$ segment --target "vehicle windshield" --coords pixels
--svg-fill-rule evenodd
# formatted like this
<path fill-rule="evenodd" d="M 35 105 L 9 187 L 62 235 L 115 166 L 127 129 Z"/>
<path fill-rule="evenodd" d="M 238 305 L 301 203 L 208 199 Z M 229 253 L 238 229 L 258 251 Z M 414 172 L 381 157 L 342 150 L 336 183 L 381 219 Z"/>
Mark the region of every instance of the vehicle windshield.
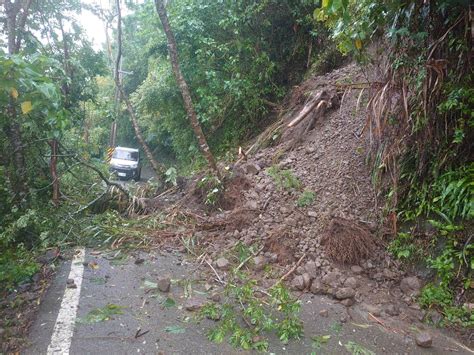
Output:
<path fill-rule="evenodd" d="M 139 157 L 139 156 L 138 152 L 125 151 L 123 150 L 115 149 L 113 154 L 113 158 L 118 159 L 133 161 L 138 161 Z"/>

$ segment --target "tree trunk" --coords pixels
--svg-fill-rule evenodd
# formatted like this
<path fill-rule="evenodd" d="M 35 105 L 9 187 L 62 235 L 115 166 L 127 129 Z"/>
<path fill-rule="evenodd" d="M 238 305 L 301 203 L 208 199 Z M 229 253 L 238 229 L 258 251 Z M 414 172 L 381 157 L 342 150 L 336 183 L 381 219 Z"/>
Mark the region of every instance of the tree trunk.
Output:
<path fill-rule="evenodd" d="M 141 130 L 138 124 L 138 121 L 133 108 L 130 101 L 123 88 L 120 78 L 119 68 L 121 59 L 122 51 L 122 30 L 121 15 L 120 0 L 116 0 L 118 28 L 117 29 L 117 45 L 118 45 L 116 61 L 115 66 L 115 72 L 114 79 L 121 98 L 123 99 L 125 103 L 130 116 L 131 122 L 135 132 L 136 137 L 144 152 L 151 164 L 153 169 L 157 175 L 160 179 L 164 171 L 163 166 L 157 162 L 152 153 L 149 147 L 145 141 L 142 134 Z"/>
<path fill-rule="evenodd" d="M 10 123 L 7 129 L 8 135 L 13 152 L 13 156 L 11 160 L 13 167 L 11 170 L 12 187 L 17 196 L 17 200 L 20 201 L 27 191 L 26 174 L 26 165 L 22 140 L 21 127 L 17 115 L 14 99 L 10 96 L 7 112 L 8 119 Z M 18 53 L 21 46 L 22 34 L 26 21 L 32 0 L 28 0 L 24 2 L 17 1 L 5 0 L 4 4 L 6 15 L 6 19 L 8 54 L 11 55 Z"/>
<path fill-rule="evenodd" d="M 57 173 L 57 163 L 58 147 L 58 143 L 56 139 L 52 139 L 49 143 L 51 150 L 50 170 L 52 181 L 52 200 L 55 206 L 59 206 L 59 198 L 60 192 L 59 179 Z"/>
<path fill-rule="evenodd" d="M 214 158 L 205 138 L 194 107 L 189 89 L 180 69 L 178 55 L 176 40 L 170 26 L 165 8 L 162 0 L 155 0 L 155 6 L 167 38 L 171 63 L 174 74 L 182 95 L 186 111 L 192 127 L 198 140 L 199 146 L 208 163 L 210 168 L 214 171 L 217 176 L 220 176 Z"/>

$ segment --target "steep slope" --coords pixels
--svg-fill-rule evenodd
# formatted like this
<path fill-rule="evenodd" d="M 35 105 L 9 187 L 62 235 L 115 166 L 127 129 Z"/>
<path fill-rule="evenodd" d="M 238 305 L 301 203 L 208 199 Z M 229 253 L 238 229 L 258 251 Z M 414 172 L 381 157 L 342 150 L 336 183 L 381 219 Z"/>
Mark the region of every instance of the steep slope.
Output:
<path fill-rule="evenodd" d="M 404 316 L 417 320 L 423 315 L 414 304 L 414 296 L 418 294 L 421 284 L 417 277 L 406 277 L 399 264 L 386 253 L 383 238 L 386 230 L 382 224 L 382 206 L 378 204 L 371 180 L 371 172 L 366 162 L 368 140 L 364 132 L 366 95 L 357 88 L 365 79 L 356 65 L 352 64 L 325 75 L 312 77 L 293 90 L 279 121 L 262 134 L 253 147 L 273 143 L 270 147 L 262 148 L 233 167 L 233 174 L 224 197 L 224 205 L 232 207 L 227 210 L 204 218 L 193 229 L 193 234 L 215 260 L 240 243 L 263 246 L 254 271 L 269 286 L 281 275 L 290 270 L 286 279 L 294 289 L 311 291 L 316 294 L 329 294 L 348 306 L 356 302 L 378 314 L 385 310 L 386 314 L 399 315 L 404 308 Z M 288 124 L 304 109 L 305 105 L 321 92 L 335 104 L 323 114 L 310 114 L 296 127 L 288 128 Z M 314 199 L 309 198 L 306 205 L 298 202 L 304 192 L 314 192 Z M 311 130 L 306 129 L 313 119 L 315 123 Z"/>

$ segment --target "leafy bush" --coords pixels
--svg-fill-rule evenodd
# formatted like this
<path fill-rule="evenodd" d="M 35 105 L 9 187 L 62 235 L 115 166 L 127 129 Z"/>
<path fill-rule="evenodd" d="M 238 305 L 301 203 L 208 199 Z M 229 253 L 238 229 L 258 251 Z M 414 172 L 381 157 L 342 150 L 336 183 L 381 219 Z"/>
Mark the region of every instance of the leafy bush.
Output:
<path fill-rule="evenodd" d="M 388 249 L 396 258 L 401 259 L 406 259 L 404 260 L 410 259 L 416 255 L 419 254 L 419 250 L 414 243 L 413 237 L 412 237 L 411 233 L 401 232 L 397 233 L 397 237 L 390 242 Z"/>
<path fill-rule="evenodd" d="M 203 201 L 205 205 L 212 206 L 217 206 L 223 193 L 224 186 L 222 182 L 220 181 L 218 177 L 211 175 L 206 175 L 198 181 L 197 186 L 201 191 L 203 197 Z"/>
<path fill-rule="evenodd" d="M 0 291 L 9 290 L 13 289 L 15 286 L 24 282 L 28 282 L 35 273 L 39 271 L 40 268 L 38 264 L 34 259 L 34 255 L 26 250 L 22 245 L 17 245 L 15 251 L 9 250 L 3 250 L 0 256 Z"/>
<path fill-rule="evenodd" d="M 433 209 L 447 217 L 452 221 L 456 220 L 457 218 L 466 219 L 470 219 L 474 218 L 474 163 L 470 164 L 448 172 L 435 181 L 434 188 L 439 194 L 433 199 Z"/>

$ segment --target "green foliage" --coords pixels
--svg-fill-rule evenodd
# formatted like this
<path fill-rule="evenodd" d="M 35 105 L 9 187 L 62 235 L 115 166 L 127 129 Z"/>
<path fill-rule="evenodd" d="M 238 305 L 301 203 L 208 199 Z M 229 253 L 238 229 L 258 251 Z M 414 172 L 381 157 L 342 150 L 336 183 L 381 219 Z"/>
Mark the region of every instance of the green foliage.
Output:
<path fill-rule="evenodd" d="M 345 347 L 351 354 L 356 355 L 375 355 L 375 352 L 372 351 L 353 341 L 349 341 L 345 344 L 344 345 Z"/>
<path fill-rule="evenodd" d="M 218 322 L 218 324 L 209 331 L 208 336 L 210 340 L 216 343 L 220 343 L 228 337 L 229 341 L 234 347 L 249 350 L 268 351 L 268 341 L 266 337 L 266 333 L 274 331 L 282 342 L 286 344 L 292 339 L 299 339 L 303 334 L 303 325 L 297 316 L 301 306 L 300 302 L 292 297 L 287 289 L 281 284 L 277 284 L 269 290 L 268 297 L 264 300 L 256 293 L 261 293 L 258 288 L 256 280 L 249 279 L 245 273 L 232 269 L 232 277 L 225 289 L 226 300 L 222 306 L 211 303 L 202 308 L 201 315 Z M 242 326 L 243 322 L 247 326 Z"/>
<path fill-rule="evenodd" d="M 125 307 L 110 303 L 103 307 L 104 308 L 99 308 L 91 310 L 83 319 L 79 319 L 78 322 L 88 324 L 92 323 L 96 323 L 106 321 L 113 319 L 113 316 L 123 314 L 123 310 Z"/>
<path fill-rule="evenodd" d="M 442 222 L 431 220 L 431 224 L 438 230 L 439 236 L 423 248 L 418 243 L 411 233 L 398 233 L 398 237 L 391 242 L 389 249 L 397 258 L 410 260 L 416 257 L 423 257 L 423 261 L 435 272 L 435 279 L 424 287 L 418 300 L 421 306 L 428 308 L 435 308 L 442 312 L 445 317 L 444 324 L 458 324 L 465 327 L 474 325 L 474 317 L 465 309 L 463 305 L 455 302 L 457 292 L 463 293 L 471 287 L 471 279 L 474 268 L 474 244 L 462 241 L 464 229 L 448 221 Z"/>
<path fill-rule="evenodd" d="M 468 320 L 462 309 L 462 304 L 466 298 L 465 288 L 472 275 L 472 248 L 469 243 L 470 223 L 473 217 L 474 191 L 474 168 L 469 153 L 474 131 L 472 83 L 474 78 L 468 68 L 468 51 L 463 26 L 456 22 L 463 14 L 461 3 L 447 0 L 432 4 L 428 7 L 419 3 L 404 3 L 396 0 L 376 5 L 371 9 L 346 15 L 351 17 L 374 19 L 367 31 L 372 36 L 383 34 L 391 41 L 389 77 L 399 78 L 405 87 L 403 95 L 409 95 L 397 107 L 405 111 L 406 120 L 393 110 L 382 115 L 374 123 L 381 123 L 384 115 L 389 117 L 390 122 L 378 133 L 378 149 L 373 160 L 374 170 L 379 182 L 381 172 L 390 172 L 394 183 L 388 195 L 390 203 L 389 212 L 397 216 L 399 222 L 421 225 L 420 221 L 428 220 L 436 230 L 435 234 L 413 229 L 408 233 L 399 233 L 389 246 L 390 251 L 400 259 L 424 261 L 435 272 L 435 278 L 423 291 L 419 301 L 425 307 L 435 307 L 444 314 L 446 323 L 467 324 Z M 448 74 L 444 77 L 435 65 L 430 64 L 434 58 L 446 58 L 442 71 Z M 339 17 L 346 9 L 326 15 L 342 24 Z M 385 15 L 376 20 L 373 11 L 384 7 Z M 429 51 L 436 42 L 437 52 Z M 348 9 L 355 5 L 349 2 Z M 400 150 L 400 141 L 405 148 Z M 446 26 L 451 29 L 446 33 Z"/>
<path fill-rule="evenodd" d="M 448 286 L 442 284 L 438 285 L 429 282 L 423 289 L 418 301 L 423 307 L 430 308 L 435 308 L 440 310 L 444 316 L 443 324 L 456 324 L 468 328 L 474 327 L 474 314 L 464 306 L 456 306 L 453 301 L 453 293 Z"/>
<path fill-rule="evenodd" d="M 331 29 L 333 38 L 336 42 L 340 51 L 345 54 L 350 53 L 360 54 L 361 50 L 377 28 L 386 24 L 386 18 L 387 14 L 391 15 L 391 8 L 396 1 L 380 2 L 369 0 L 356 1 L 352 0 L 334 1 L 336 0 L 323 0 L 321 8 L 314 9 L 314 19 L 325 22 L 327 26 Z"/>
<path fill-rule="evenodd" d="M 203 317 L 204 316 L 209 319 L 214 320 L 216 321 L 220 319 L 222 312 L 222 308 L 220 305 L 213 303 L 208 303 L 201 309 L 200 313 Z"/>
<path fill-rule="evenodd" d="M 300 189 L 301 187 L 301 183 L 297 177 L 293 173 L 291 170 L 282 170 L 277 166 L 272 166 L 266 171 L 274 180 L 278 188 L 287 190 Z"/>
<path fill-rule="evenodd" d="M 282 98 L 289 87 L 303 76 L 308 57 L 308 45 L 313 42 L 312 52 L 316 58 L 325 43 L 323 38 L 317 38 L 318 31 L 324 32 L 323 26 L 314 26 L 311 16 L 313 1 L 283 2 L 275 0 L 261 1 L 233 1 L 178 0 L 169 3 L 167 7 L 171 26 L 177 41 L 182 72 L 191 89 L 198 117 L 213 151 L 221 155 L 243 139 L 253 136 L 262 126 L 262 121 L 272 106 L 267 102 L 276 102 Z M 134 6 L 134 13 L 124 18 L 124 61 L 136 75 L 125 77 L 125 85 L 140 116 L 140 123 L 148 136 L 147 140 L 153 147 L 158 145 L 158 150 L 176 158 L 181 165 L 199 165 L 201 159 L 197 144 L 183 108 L 182 99 L 175 82 L 167 56 L 166 39 L 156 21 L 156 14 L 152 1 Z"/>
<path fill-rule="evenodd" d="M 4 250 L 0 255 L 0 292 L 7 290 L 12 290 L 15 286 L 24 282 L 29 282 L 31 278 L 40 268 L 37 262 L 35 261 L 33 256 L 25 249 L 23 245 L 17 245 L 16 250 L 15 251 L 2 249 Z"/>
<path fill-rule="evenodd" d="M 434 188 L 438 195 L 433 200 L 433 209 L 439 213 L 442 214 L 452 221 L 456 220 L 457 218 L 466 219 L 470 219 L 474 218 L 474 162 L 454 170 L 450 171 L 442 175 L 435 181 Z"/>
<path fill-rule="evenodd" d="M 249 246 L 240 241 L 236 243 L 231 252 L 231 256 L 235 256 L 237 259 L 239 263 L 241 263 L 248 259 L 251 255 L 255 253 L 257 249 L 257 245 L 254 244 Z"/>
<path fill-rule="evenodd" d="M 298 207 L 305 207 L 309 206 L 314 202 L 315 194 L 313 191 L 308 190 L 304 190 L 299 197 L 296 204 L 297 204 Z"/>
<path fill-rule="evenodd" d="M 197 186 L 201 191 L 201 195 L 203 196 L 203 200 L 204 204 L 213 207 L 217 207 L 223 193 L 224 186 L 218 177 L 211 175 L 206 175 L 198 181 Z"/>
<path fill-rule="evenodd" d="M 175 326 L 166 326 L 164 330 L 169 333 L 176 334 L 181 334 L 185 333 L 185 329 L 182 327 L 178 325 L 173 325 Z"/>
<path fill-rule="evenodd" d="M 174 185 L 172 186 L 177 186 L 177 172 L 175 168 L 174 167 L 170 167 L 165 173 L 165 182 Z"/>
<path fill-rule="evenodd" d="M 397 259 L 403 259 L 407 260 L 412 258 L 416 255 L 420 253 L 419 249 L 415 246 L 411 233 L 400 232 L 397 233 L 397 237 L 390 242 L 388 249 Z"/>
<path fill-rule="evenodd" d="M 328 343 L 331 338 L 331 335 L 323 335 L 319 336 L 315 336 L 311 338 L 312 342 L 312 348 L 317 350 L 321 349 L 324 345 L 324 344 Z"/>

